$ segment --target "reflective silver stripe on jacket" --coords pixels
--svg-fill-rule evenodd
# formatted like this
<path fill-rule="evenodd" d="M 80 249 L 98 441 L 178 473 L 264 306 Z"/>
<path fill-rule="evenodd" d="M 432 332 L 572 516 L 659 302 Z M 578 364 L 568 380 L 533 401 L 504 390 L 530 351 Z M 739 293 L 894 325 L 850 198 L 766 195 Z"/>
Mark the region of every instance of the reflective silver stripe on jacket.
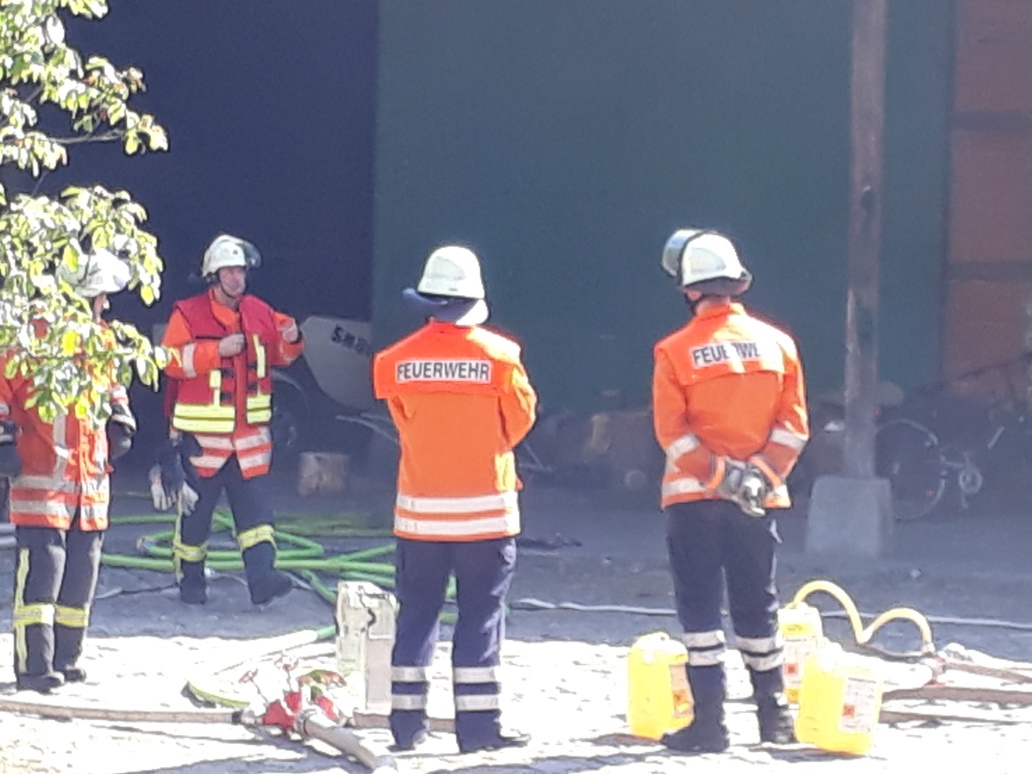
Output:
<path fill-rule="evenodd" d="M 670 470 L 676 469 L 676 462 L 680 457 L 693 451 L 700 446 L 699 439 L 693 434 L 687 434 L 674 440 L 665 450 L 667 469 Z"/>
<path fill-rule="evenodd" d="M 662 494 L 664 497 L 691 493 L 703 493 L 707 491 L 703 482 L 693 477 L 683 477 L 664 482 L 662 486 Z"/>
<path fill-rule="evenodd" d="M 804 448 L 808 439 L 789 430 L 783 427 L 777 427 L 770 432 L 769 441 L 798 451 Z"/>
<path fill-rule="evenodd" d="M 398 493 L 396 500 L 396 507 L 415 513 L 427 514 L 472 513 L 499 510 L 512 510 L 518 508 L 518 494 L 514 491 L 471 497 L 417 497 Z"/>
<path fill-rule="evenodd" d="M 181 364 L 184 374 L 189 378 L 193 378 L 197 376 L 195 364 L 195 359 L 196 343 L 189 343 L 182 347 L 181 354 L 182 360 Z"/>
<path fill-rule="evenodd" d="M 503 515 L 479 518 L 442 520 L 418 519 L 395 514 L 394 527 L 397 532 L 430 537 L 450 537 L 507 534 L 516 534 L 519 530 L 520 521 L 518 512 L 511 512 Z"/>

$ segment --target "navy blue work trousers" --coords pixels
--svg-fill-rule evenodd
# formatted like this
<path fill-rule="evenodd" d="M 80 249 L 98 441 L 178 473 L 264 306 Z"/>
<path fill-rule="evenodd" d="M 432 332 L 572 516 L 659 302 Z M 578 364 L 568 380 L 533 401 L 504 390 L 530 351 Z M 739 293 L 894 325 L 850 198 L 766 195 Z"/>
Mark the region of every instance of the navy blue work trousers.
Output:
<path fill-rule="evenodd" d="M 725 588 L 733 630 L 741 642 L 753 642 L 767 659 L 780 653 L 777 631 L 776 545 L 779 541 L 774 517 L 769 514 L 759 519 L 743 513 L 735 504 L 720 500 L 701 500 L 667 507 L 667 543 L 678 617 L 685 634 L 689 652 L 689 677 L 697 702 L 722 703 L 726 691 L 723 664 L 723 625 L 721 611 Z M 752 668 L 757 657 L 743 649 L 757 693 L 770 694 L 779 691 L 782 686 L 780 668 L 765 668 L 761 673 Z"/>
<path fill-rule="evenodd" d="M 397 741 L 404 745 L 420 735 L 426 724 L 425 698 L 430 685 L 425 670 L 431 663 L 439 632 L 439 617 L 445 601 L 449 577 L 454 573 L 456 584 L 457 619 L 454 627 L 452 657 L 456 711 L 455 731 L 461 746 L 473 746 L 496 739 L 500 732 L 498 697 L 500 687 L 495 674 L 505 630 L 504 601 L 514 575 L 516 556 L 514 537 L 467 542 L 422 541 L 398 538 L 396 552 L 396 594 L 399 605 L 395 643 L 392 651 L 393 685 L 392 731 Z"/>

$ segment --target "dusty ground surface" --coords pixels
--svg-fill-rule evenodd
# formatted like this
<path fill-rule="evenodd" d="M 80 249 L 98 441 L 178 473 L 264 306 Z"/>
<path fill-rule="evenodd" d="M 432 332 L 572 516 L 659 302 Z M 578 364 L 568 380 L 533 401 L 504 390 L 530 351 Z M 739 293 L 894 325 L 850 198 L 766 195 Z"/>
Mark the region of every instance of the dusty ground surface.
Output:
<path fill-rule="evenodd" d="M 593 772 L 715 771 L 730 762 L 777 771 L 799 762 L 818 762 L 855 773 L 898 771 L 913 764 L 941 768 L 976 764 L 984 773 L 1027 771 L 1027 752 L 1032 741 L 1032 710 L 1019 706 L 939 707 L 954 712 L 979 711 L 996 722 L 905 723 L 879 726 L 871 755 L 857 760 L 804 748 L 774 749 L 759 746 L 740 664 L 733 668 L 730 718 L 734 746 L 727 754 L 687 759 L 626 735 L 626 652 L 634 638 L 653 629 L 677 633 L 662 538 L 663 520 L 652 503 L 608 495 L 529 487 L 524 496 L 525 538 L 580 545 L 523 549 L 511 597 L 504 686 L 507 722 L 534 735 L 526 749 L 459 756 L 449 733 L 434 734 L 425 746 L 397 757 L 399 771 L 479 774 Z M 958 643 L 997 656 L 1032 661 L 1032 573 L 1027 556 L 1032 542 L 1032 514 L 967 514 L 899 526 L 891 552 L 877 562 L 807 555 L 803 550 L 806 518 L 796 513 L 783 517 L 780 584 L 785 601 L 808 579 L 830 578 L 850 592 L 863 612 L 871 614 L 902 603 L 933 617 L 966 620 L 934 625 L 936 644 Z M 197 709 L 182 693 L 187 680 L 201 681 L 267 647 L 272 636 L 332 625 L 332 608 L 312 592 L 301 589 L 262 610 L 251 607 L 237 572 L 212 581 L 209 605 L 198 609 L 179 604 L 167 573 L 104 567 L 85 658 L 90 680 L 46 699 L 51 702 L 125 709 Z M 336 757 L 325 747 L 260 736 L 230 724 L 65 721 L 41 719 L 28 714 L 0 713 L 0 772 L 172 773 L 200 774 L 363 771 L 357 763 Z M 0 555 L 0 700 L 39 698 L 14 692 L 10 630 L 12 550 Z M 390 494 L 300 500 L 284 491 L 276 496 L 282 509 L 333 513 L 356 511 L 383 516 Z M 111 554 L 134 554 L 137 539 L 163 529 L 161 525 L 119 524 L 110 531 L 106 548 Z M 526 599 L 647 608 L 655 613 L 526 610 Z M 441 645 L 430 711 L 446 716 L 450 701 L 446 644 Z M 907 651 L 918 643 L 912 625 L 892 624 L 877 640 L 888 648 Z M 384 543 L 383 539 L 319 538 L 330 553 Z M 150 512 L 147 501 L 124 494 L 116 500 L 119 514 Z M 267 659 L 259 672 L 267 693 L 275 693 L 283 677 Z M 326 643 L 309 646 L 302 654 L 315 663 L 333 664 Z M 248 691 L 234 682 L 246 669 L 237 666 L 218 675 L 225 690 Z M 845 623 L 831 618 L 827 628 L 833 637 L 849 640 Z M 387 743 L 384 731 L 362 731 L 372 743 Z M 829 612 L 838 609 L 826 596 L 811 600 Z M 140 488 L 135 481 L 120 481 L 119 489 Z"/>

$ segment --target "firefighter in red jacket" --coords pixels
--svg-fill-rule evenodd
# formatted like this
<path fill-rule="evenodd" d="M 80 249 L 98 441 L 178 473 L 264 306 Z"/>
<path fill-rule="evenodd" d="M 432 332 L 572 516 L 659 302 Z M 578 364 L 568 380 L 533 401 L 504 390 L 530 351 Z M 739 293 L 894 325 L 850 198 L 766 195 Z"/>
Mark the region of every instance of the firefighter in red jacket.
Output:
<path fill-rule="evenodd" d="M 152 477 L 152 494 L 157 508 L 178 507 L 179 515 L 172 545 L 181 600 L 194 605 L 207 602 L 205 562 L 214 509 L 223 489 L 228 497 L 252 603 L 262 604 L 288 593 L 292 587 L 291 577 L 275 568 L 274 515 L 263 483 L 271 464 L 273 445 L 269 423 L 272 416 L 273 367 L 289 365 L 301 354 L 304 344 L 297 322 L 246 291 L 248 271 L 260 265 L 261 255 L 251 243 L 231 235 L 218 235 L 203 255 L 201 276 L 210 283 L 208 291 L 175 304 L 161 343 L 172 355 L 165 371 L 171 392 L 171 438 Z"/>
<path fill-rule="evenodd" d="M 438 248 L 429 255 L 418 287 L 403 294 L 428 318 L 425 326 L 377 354 L 374 361 L 375 396 L 385 401 L 398 431 L 401 452 L 394 517 L 397 557 L 396 591 L 400 605 L 392 657 L 392 706 L 390 724 L 397 749 L 411 749 L 425 737 L 428 677 L 449 577 L 454 572 L 457 584 L 458 617 L 454 630 L 452 655 L 456 737 L 461 752 L 524 745 L 526 736 L 503 733 L 500 724 L 498 666 L 504 631 L 504 600 L 513 576 L 520 521 L 517 491 L 520 487 L 513 450 L 530 429 L 535 419 L 536 397 L 521 361 L 518 344 L 481 326 L 488 314 L 477 255 L 464 247 L 449 245 Z"/>
<path fill-rule="evenodd" d="M 786 480 L 809 436 L 803 375 L 795 343 L 787 333 L 750 315 L 734 298 L 747 290 L 752 280 L 730 239 L 712 230 L 687 229 L 676 232 L 667 243 L 661 265 L 675 279 L 694 315 L 685 326 L 658 342 L 654 351 L 653 410 L 656 436 L 667 457 L 660 502 L 667 513 L 667 543 L 679 618 L 689 655 L 687 672 L 695 703 L 693 724 L 662 739 L 669 748 L 685 752 L 725 751 L 729 744 L 723 706 L 726 695 L 723 661 L 725 642 L 721 611 L 725 578 L 735 638 L 749 674 L 756 702 L 761 742 L 793 742 L 792 720 L 783 693 L 783 652 L 776 619 L 778 605 L 775 572 L 776 525 L 771 510 L 790 506 Z"/>
<path fill-rule="evenodd" d="M 16 687 L 46 693 L 66 682 L 85 681 L 86 672 L 79 664 L 99 572 L 103 536 L 108 524 L 110 462 L 129 450 L 136 427 L 124 387 L 103 373 L 95 375 L 96 388 L 111 412 L 105 425 L 95 426 L 90 418 L 79 418 L 73 413 L 60 413 L 52 422 L 42 418 L 30 399 L 34 391 L 31 375 L 3 376 L 6 357 L 0 359 L 0 474 L 10 479 L 10 520 L 15 527 L 17 551 L 13 616 Z M 100 250 L 81 259 L 77 270 L 59 273 L 76 293 L 90 302 L 97 323 L 107 306 L 107 296 L 125 289 L 131 276 L 127 265 L 108 251 Z"/>

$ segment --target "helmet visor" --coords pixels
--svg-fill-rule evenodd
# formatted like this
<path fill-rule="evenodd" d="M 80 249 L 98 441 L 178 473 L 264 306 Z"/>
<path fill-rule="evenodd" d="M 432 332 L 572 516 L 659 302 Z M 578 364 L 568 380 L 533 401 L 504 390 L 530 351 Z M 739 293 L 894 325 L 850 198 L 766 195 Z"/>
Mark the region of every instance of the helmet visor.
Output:
<path fill-rule="evenodd" d="M 682 258 L 685 246 L 691 241 L 706 232 L 702 229 L 681 229 L 674 233 L 668 240 L 664 248 L 661 263 L 663 270 L 670 276 L 674 278 L 680 283 L 682 276 Z"/>
<path fill-rule="evenodd" d="M 261 267 L 262 263 L 262 255 L 256 246 L 252 243 L 246 240 L 240 239 L 239 244 L 243 252 L 245 269 L 256 269 Z"/>

